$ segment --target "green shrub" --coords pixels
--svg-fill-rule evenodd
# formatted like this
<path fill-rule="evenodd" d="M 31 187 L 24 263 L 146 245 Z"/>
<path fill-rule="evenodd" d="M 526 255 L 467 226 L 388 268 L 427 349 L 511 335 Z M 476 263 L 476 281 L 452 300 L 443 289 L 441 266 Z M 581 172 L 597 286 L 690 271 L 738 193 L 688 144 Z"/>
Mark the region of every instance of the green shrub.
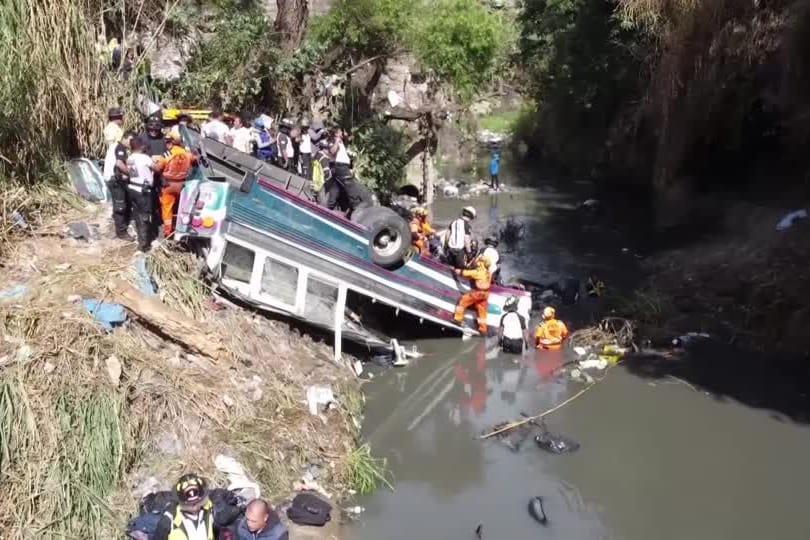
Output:
<path fill-rule="evenodd" d="M 390 193 L 401 185 L 405 177 L 405 167 L 408 162 L 406 150 L 406 139 L 403 133 L 382 122 L 375 120 L 361 126 L 355 130 L 352 140 L 352 145 L 357 154 L 354 160 L 358 178 L 371 189 L 381 193 Z"/>

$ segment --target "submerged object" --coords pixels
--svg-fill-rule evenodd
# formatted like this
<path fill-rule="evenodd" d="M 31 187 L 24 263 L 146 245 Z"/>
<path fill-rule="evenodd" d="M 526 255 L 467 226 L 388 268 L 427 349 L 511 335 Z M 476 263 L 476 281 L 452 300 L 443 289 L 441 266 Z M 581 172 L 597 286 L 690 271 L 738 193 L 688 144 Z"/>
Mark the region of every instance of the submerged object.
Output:
<path fill-rule="evenodd" d="M 544 526 L 548 524 L 548 519 L 545 513 L 543 506 L 542 497 L 536 496 L 530 499 L 528 506 L 528 511 L 531 516 L 539 523 Z"/>
<path fill-rule="evenodd" d="M 483 540 L 483 525 L 481 524 L 479 524 L 475 530 L 475 533 L 478 539 Z"/>
<path fill-rule="evenodd" d="M 542 431 L 535 437 L 535 441 L 538 446 L 548 452 L 555 454 L 572 453 L 579 449 L 580 445 L 579 443 L 563 435 L 551 433 L 546 427 L 543 421 L 539 425 Z"/>

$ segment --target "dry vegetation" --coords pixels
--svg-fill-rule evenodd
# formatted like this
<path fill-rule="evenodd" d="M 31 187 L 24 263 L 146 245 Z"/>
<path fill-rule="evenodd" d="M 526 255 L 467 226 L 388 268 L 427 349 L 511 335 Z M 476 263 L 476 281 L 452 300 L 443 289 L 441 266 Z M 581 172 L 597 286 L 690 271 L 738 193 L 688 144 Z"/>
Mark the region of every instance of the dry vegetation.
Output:
<path fill-rule="evenodd" d="M 806 221 L 798 223 L 785 232 L 774 231 L 774 226 L 784 211 L 759 208 L 746 204 L 738 204 L 725 220 L 727 232 L 709 241 L 674 250 L 654 258 L 647 263 L 651 276 L 643 289 L 620 305 L 619 312 L 637 320 L 647 334 L 676 335 L 687 332 L 708 332 L 721 339 L 773 352 L 779 351 L 797 354 L 810 354 L 810 341 L 807 331 L 810 320 L 810 276 L 807 271 L 807 263 L 810 259 L 810 226 Z"/>
<path fill-rule="evenodd" d="M 200 307 L 207 291 L 194 284 L 193 258 L 187 254 L 158 251 L 149 264 L 157 274 L 164 300 L 194 317 L 202 332 L 223 336 L 230 353 L 216 362 L 188 352 L 135 322 L 107 334 L 80 305 L 67 298 L 73 294 L 104 298 L 109 284 L 118 276 L 131 277 L 132 248 L 107 239 L 95 245 L 77 243 L 50 235 L 12 244 L 0 290 L 15 282 L 28 285 L 26 297 L 0 302 L 0 479 L 0 537 L 11 539 L 27 537 L 118 538 L 126 517 L 137 505 L 131 487 L 152 475 L 165 486 L 182 471 L 197 470 L 221 482 L 213 467 L 213 456 L 224 452 L 242 461 L 272 499 L 288 495 L 310 462 L 323 470 L 320 482 L 335 495 L 345 494 L 350 487 L 366 488 L 357 478 L 358 471 L 377 470 L 369 456 L 357 456 L 354 450 L 359 400 L 358 387 L 349 370 L 332 362 L 330 349 L 290 330 L 288 326 L 236 308 L 215 312 Z M 331 384 L 342 404 L 323 419 L 308 414 L 305 403 L 305 388 L 312 384 Z M 121 364 L 120 375 L 116 371 L 113 357 Z"/>

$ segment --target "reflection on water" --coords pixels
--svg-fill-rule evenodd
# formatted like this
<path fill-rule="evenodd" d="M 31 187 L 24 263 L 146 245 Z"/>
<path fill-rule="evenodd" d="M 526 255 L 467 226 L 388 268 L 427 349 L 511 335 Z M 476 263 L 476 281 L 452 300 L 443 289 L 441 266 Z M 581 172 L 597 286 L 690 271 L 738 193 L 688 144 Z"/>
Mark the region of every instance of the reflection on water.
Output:
<path fill-rule="evenodd" d="M 804 519 L 806 488 L 810 483 L 810 430 L 803 425 L 775 422 L 767 413 L 708 396 L 682 384 L 651 383 L 616 367 L 600 385 L 547 418 L 549 430 L 569 436 L 583 445 L 575 454 L 551 455 L 538 449 L 528 434 L 519 453 L 496 440 L 479 441 L 477 436 L 501 422 L 545 411 L 577 392 L 582 386 L 558 376 L 566 351 L 529 351 L 524 357 L 500 354 L 493 340 L 449 338 L 418 343 L 425 356 L 406 368 L 383 371 L 366 387 L 368 399 L 363 431 L 376 456 L 385 457 L 395 478 L 395 491 L 382 490 L 357 502 L 367 508 L 360 521 L 347 532 L 357 540 L 473 540 L 475 527 L 481 522 L 487 540 L 544 538 L 578 540 L 613 538 L 632 540 L 759 540 L 775 533 L 781 538 L 810 538 L 810 521 Z M 620 238 L 611 239 L 609 230 L 577 236 L 577 229 L 559 227 L 560 216 L 571 216 L 577 198 L 549 187 L 536 192 L 509 193 L 472 201 L 479 209 L 478 233 L 491 230 L 507 216 L 521 216 L 528 226 L 521 254 L 509 254 L 504 265 L 505 278 L 518 275 L 539 281 L 596 269 L 609 286 L 627 278 L 632 270 Z M 558 313 L 574 330 L 589 318 L 588 301 L 574 307 L 558 306 Z M 527 503 L 532 496 L 543 496 L 550 526 L 540 527 L 527 513 Z M 449 222 L 468 201 L 439 201 L 434 207 L 438 224 Z"/>

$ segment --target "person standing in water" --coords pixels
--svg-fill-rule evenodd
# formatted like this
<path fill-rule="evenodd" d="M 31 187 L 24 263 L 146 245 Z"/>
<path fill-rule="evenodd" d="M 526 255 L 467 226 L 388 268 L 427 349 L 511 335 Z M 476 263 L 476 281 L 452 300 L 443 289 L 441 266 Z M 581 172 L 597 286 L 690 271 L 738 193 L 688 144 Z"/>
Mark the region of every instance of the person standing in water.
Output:
<path fill-rule="evenodd" d="M 500 164 L 500 155 L 497 149 L 493 151 L 492 156 L 490 162 L 489 170 L 490 174 L 490 188 L 492 189 L 499 190 L 500 188 L 499 174 Z"/>

